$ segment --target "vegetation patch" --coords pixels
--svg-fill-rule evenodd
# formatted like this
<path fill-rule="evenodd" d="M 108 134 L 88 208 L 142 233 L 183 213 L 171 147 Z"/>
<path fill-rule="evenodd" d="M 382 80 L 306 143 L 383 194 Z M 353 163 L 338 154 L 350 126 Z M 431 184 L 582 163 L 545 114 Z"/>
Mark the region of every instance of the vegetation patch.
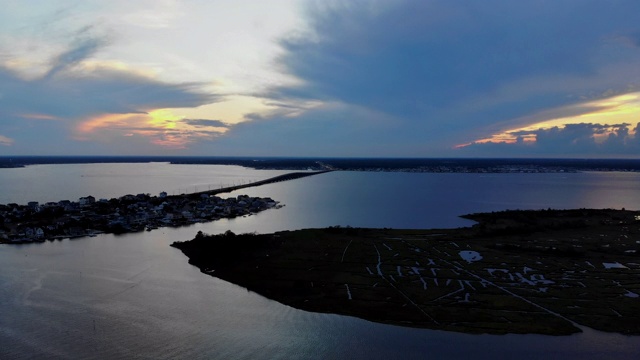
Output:
<path fill-rule="evenodd" d="M 188 255 L 190 262 L 206 273 L 239 285 L 269 298 L 302 310 L 347 315 L 389 324 L 472 333 L 531 333 L 565 335 L 581 331 L 579 326 L 587 326 L 598 330 L 640 335 L 640 213 L 631 210 L 570 210 L 511 211 L 465 215 L 478 223 L 469 228 L 426 230 L 365 229 L 338 227 L 281 232 L 265 235 L 228 233 L 217 235 L 198 234 L 194 240 L 171 244 Z"/>

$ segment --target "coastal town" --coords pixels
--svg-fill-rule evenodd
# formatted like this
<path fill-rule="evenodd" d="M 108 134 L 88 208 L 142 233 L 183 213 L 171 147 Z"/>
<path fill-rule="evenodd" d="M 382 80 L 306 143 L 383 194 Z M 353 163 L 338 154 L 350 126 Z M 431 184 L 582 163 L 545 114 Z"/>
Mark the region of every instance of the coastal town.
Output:
<path fill-rule="evenodd" d="M 270 198 L 260 198 L 241 195 L 235 197 L 223 198 L 207 193 L 202 193 L 168 196 L 166 192 L 161 192 L 157 197 L 149 194 L 125 195 L 119 198 L 103 199 L 96 199 L 92 196 L 81 197 L 76 201 L 64 200 L 42 204 L 32 201 L 26 205 L 12 204 L 0 204 L 0 243 L 12 244 L 42 242 L 49 240 L 90 236 L 102 233 L 123 233 L 150 230 L 166 226 L 181 226 L 196 223 L 249 215 L 271 208 L 277 208 L 282 205 Z"/>
<path fill-rule="evenodd" d="M 206 191 L 187 194 L 169 195 L 163 191 L 157 197 L 149 194 L 125 195 L 119 198 L 97 199 L 92 196 L 81 197 L 76 201 L 64 200 L 42 204 L 33 200 L 24 206 L 14 203 L 0 205 L 0 243 L 11 244 L 42 242 L 49 240 L 93 236 L 103 233 L 112 233 L 117 234 L 147 230 L 168 226 L 176 227 L 201 222 L 207 222 L 225 218 L 232 218 L 251 215 L 267 209 L 278 208 L 284 206 L 270 198 L 251 197 L 247 195 L 224 198 L 216 196 L 222 193 L 230 193 L 241 189 L 297 179 L 330 172 L 330 170 L 287 173 L 263 180 Z"/>

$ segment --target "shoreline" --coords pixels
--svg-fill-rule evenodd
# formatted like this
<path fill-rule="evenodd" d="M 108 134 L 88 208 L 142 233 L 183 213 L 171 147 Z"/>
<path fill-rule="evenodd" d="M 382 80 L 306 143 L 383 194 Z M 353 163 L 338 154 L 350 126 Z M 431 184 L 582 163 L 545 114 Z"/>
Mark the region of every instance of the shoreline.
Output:
<path fill-rule="evenodd" d="M 128 156 L 0 156 L 0 168 L 16 168 L 39 164 L 76 164 L 99 163 L 139 163 L 162 162 L 184 165 L 234 165 L 260 170 L 264 169 L 297 171 L 304 170 L 324 170 L 390 172 L 447 173 L 572 173 L 586 171 L 603 171 L 640 172 L 640 159 L 598 159 L 562 158 L 325 158 L 311 157 L 307 158 L 289 157 L 224 157 Z"/>
<path fill-rule="evenodd" d="M 640 245 L 635 239 L 640 232 L 640 212 L 608 209 L 600 210 L 565 210 L 511 211 L 467 215 L 463 217 L 479 222 L 472 227 L 452 229 L 405 230 L 345 228 L 340 227 L 286 231 L 263 235 L 199 234 L 192 241 L 172 243 L 179 249 L 204 273 L 239 285 L 273 300 L 303 310 L 352 316 L 387 324 L 471 333 L 505 334 L 509 333 L 567 335 L 581 331 L 579 326 L 630 335 L 640 335 L 640 263 L 636 260 Z"/>

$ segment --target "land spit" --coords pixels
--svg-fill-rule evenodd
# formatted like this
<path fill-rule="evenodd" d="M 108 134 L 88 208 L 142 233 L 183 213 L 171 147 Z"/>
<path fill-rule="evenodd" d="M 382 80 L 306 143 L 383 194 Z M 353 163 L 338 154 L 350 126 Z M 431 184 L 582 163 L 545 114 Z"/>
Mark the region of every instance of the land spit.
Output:
<path fill-rule="evenodd" d="M 581 325 L 598 330 L 640 335 L 640 212 L 620 210 L 580 210 L 510 211 L 467 215 L 463 217 L 479 222 L 471 228 L 419 230 L 370 229 L 338 227 L 279 232 L 265 235 L 227 233 L 218 235 L 198 234 L 194 240 L 171 244 L 189 256 L 189 262 L 205 273 L 239 285 L 269 298 L 302 310 L 354 316 L 377 322 L 406 326 L 472 333 L 529 333 L 565 335 L 581 331 Z"/>
<path fill-rule="evenodd" d="M 65 200 L 43 204 L 36 202 L 30 202 L 26 205 L 12 204 L 0 205 L 0 243 L 16 244 L 58 239 L 90 236 L 100 233 L 123 233 L 154 229 L 165 226 L 181 226 L 201 222 L 213 221 L 219 219 L 250 215 L 267 209 L 280 207 L 277 201 L 270 198 L 250 197 L 246 195 L 223 199 L 215 195 L 250 187 L 290 180 L 323 173 L 328 171 L 297 172 L 280 175 L 275 177 L 246 184 L 187 194 L 169 196 L 165 191 L 156 196 L 147 194 L 127 195 L 117 198 L 96 200 L 93 196 L 82 197 L 77 201 Z"/>

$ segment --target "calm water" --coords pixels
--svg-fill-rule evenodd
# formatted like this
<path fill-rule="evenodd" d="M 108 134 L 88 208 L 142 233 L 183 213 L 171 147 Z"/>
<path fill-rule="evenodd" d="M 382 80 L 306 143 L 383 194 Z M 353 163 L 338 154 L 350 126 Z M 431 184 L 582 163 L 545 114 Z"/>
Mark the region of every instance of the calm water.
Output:
<path fill-rule="evenodd" d="M 125 163 L 123 164 L 79 164 L 57 165 L 34 165 L 23 168 L 0 169 L 0 203 L 4 204 L 12 202 L 23 204 L 32 201 L 46 202 L 64 200 L 76 200 L 82 196 L 93 195 L 96 199 L 118 197 L 128 194 L 148 193 L 155 195 L 165 190 L 169 195 L 194 192 L 241 184 L 276 176 L 288 172 L 279 170 L 252 171 L 239 166 L 207 165 L 196 166 L 192 165 L 170 165 L 166 163 Z"/>
<path fill-rule="evenodd" d="M 118 236 L 110 235 L 21 246 L 0 246 L 0 358 L 288 358 L 343 358 L 368 359 L 397 358 L 540 358 L 631 359 L 640 357 L 640 338 L 591 331 L 567 338 L 532 335 L 489 336 L 414 329 L 377 324 L 349 317 L 302 312 L 269 300 L 231 284 L 203 274 L 189 264 L 181 252 L 168 246 L 172 241 L 192 238 L 198 230 L 217 232 L 228 230 L 269 232 L 277 230 L 338 225 L 415 228 L 460 226 L 469 223 L 456 216 L 470 212 L 522 208 L 542 208 L 607 207 L 637 209 L 640 203 L 640 174 L 614 173 L 549 174 L 424 174 L 336 172 L 241 191 L 254 196 L 270 196 L 287 206 L 245 218 Z M 35 166 L 22 169 L 0 169 L 0 202 L 51 201 L 88 195 L 111 197 L 129 193 L 169 191 L 236 183 L 273 176 L 283 172 L 256 171 L 237 167 L 154 164 L 103 164 Z"/>

